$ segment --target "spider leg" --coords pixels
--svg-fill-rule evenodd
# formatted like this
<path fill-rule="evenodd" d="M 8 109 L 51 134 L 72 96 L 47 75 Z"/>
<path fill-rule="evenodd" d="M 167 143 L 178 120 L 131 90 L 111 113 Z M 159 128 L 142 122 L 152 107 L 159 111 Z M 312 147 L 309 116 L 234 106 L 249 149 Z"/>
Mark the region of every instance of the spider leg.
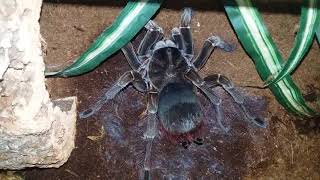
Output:
<path fill-rule="evenodd" d="M 172 31 L 172 39 L 176 44 L 179 50 L 184 51 L 185 51 L 185 49 L 183 37 L 181 33 L 179 28 L 173 28 Z"/>
<path fill-rule="evenodd" d="M 244 105 L 244 99 L 242 95 L 241 95 L 239 91 L 237 91 L 233 84 L 227 77 L 220 74 L 215 74 L 204 78 L 205 82 L 210 85 L 210 87 L 218 86 L 222 86 L 231 96 L 238 105 L 239 105 L 243 112 L 245 116 L 247 121 L 259 127 L 264 128 L 266 127 L 266 123 L 264 119 L 259 118 L 252 115 Z"/>
<path fill-rule="evenodd" d="M 152 46 L 153 45 L 163 37 L 163 31 L 161 27 L 154 22 L 155 21 L 150 20 L 145 26 L 145 27 L 147 30 L 147 32 L 140 44 L 137 52 L 138 56 L 142 61 L 148 58 L 147 55 L 148 54 L 150 49 Z"/>
<path fill-rule="evenodd" d="M 128 43 L 128 44 L 121 48 L 121 49 L 127 60 L 130 66 L 134 71 L 138 71 L 140 66 L 141 66 L 141 63 L 138 58 L 135 52 L 134 53 L 134 49 L 131 42 Z"/>
<path fill-rule="evenodd" d="M 219 37 L 215 36 L 212 36 L 207 39 L 206 39 L 200 52 L 198 55 L 192 62 L 196 70 L 200 70 L 206 63 L 211 54 L 215 48 L 218 48 L 223 50 L 227 52 L 230 52 L 234 50 L 235 48 L 235 46 L 224 41 Z"/>
<path fill-rule="evenodd" d="M 185 54 L 188 56 L 190 56 L 190 60 L 192 58 L 194 54 L 193 43 L 191 29 L 190 27 L 191 23 L 192 16 L 192 12 L 191 8 L 185 8 L 181 16 L 181 24 L 180 29 L 179 27 L 181 33 L 184 44 L 185 50 Z"/>
<path fill-rule="evenodd" d="M 130 71 L 129 71 L 125 73 L 124 73 L 110 89 L 108 89 L 106 93 L 93 105 L 87 109 L 79 113 L 79 117 L 82 118 L 86 118 L 92 115 L 98 111 L 100 110 L 103 105 L 104 104 L 115 97 L 118 93 L 130 83 L 134 81 L 135 79 L 134 72 Z"/>
<path fill-rule="evenodd" d="M 148 88 L 147 84 L 143 78 L 142 79 L 142 74 L 132 71 L 133 79 L 132 84 L 138 91 L 143 93 L 147 92 Z"/>
<path fill-rule="evenodd" d="M 158 102 L 158 95 L 155 93 L 149 93 L 148 96 L 148 103 L 147 110 L 148 108 L 147 124 L 147 128 L 145 133 L 144 134 L 144 139 L 147 141 L 145 158 L 144 161 L 144 179 L 150 179 L 151 160 L 151 154 L 152 144 L 154 139 L 158 132 L 157 125 L 157 115 L 156 117 Z"/>
<path fill-rule="evenodd" d="M 222 101 L 212 90 L 208 84 L 200 77 L 196 71 L 192 70 L 191 70 L 185 74 L 186 78 L 188 79 L 204 93 L 208 98 L 215 108 L 217 121 L 222 130 L 223 130 L 226 132 L 230 131 L 229 130 L 229 128 L 225 127 L 222 123 L 222 122 L 224 119 L 224 113 L 223 109 L 221 105 L 221 101 Z"/>

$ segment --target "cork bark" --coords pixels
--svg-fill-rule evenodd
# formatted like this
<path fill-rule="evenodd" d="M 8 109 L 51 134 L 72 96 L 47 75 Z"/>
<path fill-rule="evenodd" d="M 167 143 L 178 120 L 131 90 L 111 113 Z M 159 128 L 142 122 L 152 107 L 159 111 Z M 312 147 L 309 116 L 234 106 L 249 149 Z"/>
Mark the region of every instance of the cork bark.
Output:
<path fill-rule="evenodd" d="M 44 75 L 45 65 L 42 57 L 40 27 L 39 22 L 42 0 L 1 0 L 0 3 L 0 169 L 22 169 L 26 167 L 59 167 L 67 160 L 74 146 L 76 115 L 76 97 L 71 97 L 51 101 L 45 86 L 45 79 Z"/>

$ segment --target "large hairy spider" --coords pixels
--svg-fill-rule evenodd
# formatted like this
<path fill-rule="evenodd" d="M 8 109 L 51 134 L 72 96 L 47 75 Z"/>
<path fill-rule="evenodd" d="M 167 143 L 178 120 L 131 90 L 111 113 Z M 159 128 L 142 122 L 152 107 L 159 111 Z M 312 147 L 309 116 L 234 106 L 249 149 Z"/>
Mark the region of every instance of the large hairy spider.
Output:
<path fill-rule="evenodd" d="M 200 144 L 201 139 L 195 136 L 195 133 L 202 123 L 202 113 L 196 91 L 198 89 L 207 97 L 214 107 L 218 124 L 225 131 L 230 130 L 222 124 L 224 117 L 223 109 L 221 106 L 221 99 L 213 92 L 212 88 L 216 86 L 220 86 L 228 92 L 234 100 L 240 107 L 244 115 L 244 119 L 259 127 L 265 127 L 266 123 L 264 120 L 251 115 L 244 105 L 244 98 L 234 87 L 232 82 L 225 76 L 218 74 L 211 75 L 203 79 L 199 76 L 198 72 L 206 63 L 212 51 L 216 48 L 229 52 L 233 50 L 233 46 L 225 42 L 218 37 L 214 36 L 209 37 L 205 42 L 198 56 L 194 56 L 192 36 L 190 28 L 192 13 L 191 9 L 186 8 L 181 17 L 181 27 L 172 29 L 171 39 L 163 39 L 163 31 L 157 24 L 151 21 L 146 25 L 147 32 L 139 46 L 136 54 L 132 45 L 129 42 L 122 50 L 132 70 L 124 73 L 112 87 L 106 92 L 105 96 L 94 105 L 87 110 L 80 113 L 80 118 L 85 118 L 93 114 L 100 109 L 103 104 L 108 100 L 112 99 L 123 89 L 131 83 L 138 91 L 148 94 L 148 101 L 147 108 L 148 112 L 147 121 L 147 128 L 144 134 L 144 138 L 147 142 L 144 164 L 145 178 L 149 177 L 151 148 L 153 140 L 161 127 L 168 135 L 185 137 L 188 142 L 194 141 Z"/>

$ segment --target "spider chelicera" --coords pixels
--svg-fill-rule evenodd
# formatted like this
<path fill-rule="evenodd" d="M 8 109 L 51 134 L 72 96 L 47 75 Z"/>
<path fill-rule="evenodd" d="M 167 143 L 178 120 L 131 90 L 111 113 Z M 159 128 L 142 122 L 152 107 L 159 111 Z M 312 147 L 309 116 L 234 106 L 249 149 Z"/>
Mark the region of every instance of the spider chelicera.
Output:
<path fill-rule="evenodd" d="M 212 36 L 205 40 L 203 47 L 198 55 L 194 56 L 192 36 L 190 26 L 191 24 L 192 12 L 190 8 L 185 8 L 181 17 L 181 24 L 179 28 L 173 28 L 170 40 L 163 38 L 163 30 L 155 22 L 151 21 L 146 25 L 147 32 L 139 46 L 136 54 L 131 43 L 128 43 L 122 50 L 132 70 L 124 73 L 117 81 L 95 105 L 80 113 L 80 118 L 85 118 L 90 116 L 100 109 L 105 102 L 115 97 L 122 89 L 131 84 L 139 91 L 147 94 L 148 98 L 147 111 L 147 128 L 144 134 L 144 139 L 147 141 L 144 165 L 145 178 L 149 177 L 151 149 L 153 140 L 159 131 L 159 127 L 172 136 L 182 136 L 187 139 L 182 144 L 185 146 L 187 142 L 193 141 L 200 145 L 202 140 L 194 135 L 201 124 L 203 114 L 201 110 L 199 101 L 196 94 L 198 88 L 209 100 L 215 109 L 217 122 L 224 131 L 230 130 L 222 124 L 224 116 L 221 100 L 212 90 L 213 87 L 220 86 L 228 92 L 234 100 L 240 107 L 244 115 L 245 120 L 259 127 L 266 127 L 266 123 L 263 119 L 253 116 L 244 105 L 244 98 L 235 88 L 232 82 L 226 77 L 220 74 L 214 74 L 201 79 L 198 72 L 206 63 L 213 50 L 217 48 L 228 52 L 232 51 L 235 47 L 216 36 Z"/>

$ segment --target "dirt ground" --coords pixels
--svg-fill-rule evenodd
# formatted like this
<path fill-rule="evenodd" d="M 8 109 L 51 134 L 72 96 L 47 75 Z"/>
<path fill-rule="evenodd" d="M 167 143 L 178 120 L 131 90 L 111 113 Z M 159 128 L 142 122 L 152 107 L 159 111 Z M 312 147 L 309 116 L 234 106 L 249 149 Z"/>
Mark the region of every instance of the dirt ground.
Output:
<path fill-rule="evenodd" d="M 276 102 L 274 97 L 268 89 L 241 88 L 248 98 L 255 113 L 261 114 L 268 120 L 268 126 L 265 130 L 252 127 L 245 122 L 237 114 L 226 118 L 226 123 L 232 127 L 230 135 L 224 135 L 217 127 L 212 135 L 205 134 L 205 146 L 184 149 L 177 145 L 172 145 L 164 138 L 157 138 L 154 153 L 159 156 L 152 158 L 155 169 L 154 174 L 155 179 L 320 179 L 320 155 L 319 120 L 298 120 L 289 114 Z M 58 169 L 42 169 L 32 168 L 21 172 L 24 178 L 32 180 L 51 179 L 137 179 L 141 176 L 139 171 L 143 157 L 143 151 L 144 143 L 141 137 L 144 129 L 139 117 L 145 109 L 146 99 L 143 95 L 136 92 L 130 86 L 115 101 L 104 106 L 98 114 L 85 120 L 78 120 L 77 125 L 76 146 L 67 163 Z M 110 25 L 120 11 L 125 1 L 102 3 L 89 4 L 78 1 L 58 1 L 59 3 L 44 3 L 40 21 L 42 35 L 47 44 L 45 60 L 48 70 L 61 69 L 69 64 L 87 48 L 106 26 Z M 244 51 L 239 43 L 220 2 L 213 3 L 209 1 L 189 2 L 177 4 L 172 1 L 167 1 L 155 17 L 156 22 L 163 27 L 167 37 L 172 29 L 180 23 L 180 10 L 185 6 L 191 6 L 195 11 L 193 22 L 193 34 L 196 52 L 200 49 L 205 39 L 211 35 L 216 35 L 237 45 L 237 49 L 231 54 L 216 50 L 200 73 L 203 76 L 215 73 L 221 73 L 232 79 L 238 87 L 262 84 L 252 61 Z M 52 99 L 70 96 L 77 96 L 79 101 L 78 111 L 83 111 L 96 101 L 102 93 L 104 88 L 108 88 L 124 72 L 130 69 L 122 53 L 118 52 L 92 72 L 81 76 L 69 78 L 47 78 L 47 86 Z M 287 6 L 283 4 L 261 4 L 262 13 L 266 24 L 274 40 L 285 58 L 287 58 L 293 44 L 296 28 L 299 22 L 299 5 Z M 295 72 L 293 78 L 307 98 L 319 111 L 320 79 L 320 53 L 318 44 L 314 41 L 312 48 L 303 62 Z M 124 127 L 116 126 L 126 132 L 123 139 L 118 139 L 108 132 L 108 121 L 117 122 L 113 114 L 119 112 Z M 166 160 L 184 165 L 181 169 L 178 164 L 172 170 Z M 139 43 L 143 33 L 142 31 L 135 40 L 135 44 Z M 228 103 L 230 99 L 222 93 L 223 98 Z M 228 113 L 231 106 L 224 106 Z M 133 138 L 129 135 L 141 135 Z M 131 145 L 136 148 L 130 150 Z M 126 137 L 131 140 L 126 141 Z"/>

